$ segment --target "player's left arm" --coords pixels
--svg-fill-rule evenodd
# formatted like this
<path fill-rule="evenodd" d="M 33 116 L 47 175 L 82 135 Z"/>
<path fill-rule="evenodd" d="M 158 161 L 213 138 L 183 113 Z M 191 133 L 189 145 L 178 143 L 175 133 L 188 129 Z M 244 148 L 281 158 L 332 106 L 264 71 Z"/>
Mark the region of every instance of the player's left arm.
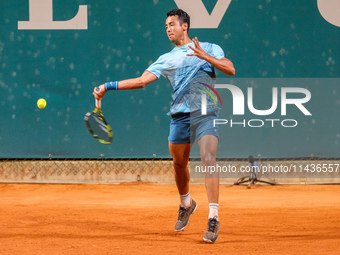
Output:
<path fill-rule="evenodd" d="M 194 42 L 195 48 L 194 48 L 189 45 L 189 49 L 190 48 L 195 52 L 191 54 L 187 54 L 187 56 L 197 56 L 197 57 L 206 61 L 213 65 L 213 66 L 222 72 L 228 75 L 234 75 L 235 73 L 235 69 L 233 63 L 228 59 L 224 57 L 220 59 L 218 59 L 210 55 L 202 49 L 196 36 L 196 38 L 191 40 Z"/>

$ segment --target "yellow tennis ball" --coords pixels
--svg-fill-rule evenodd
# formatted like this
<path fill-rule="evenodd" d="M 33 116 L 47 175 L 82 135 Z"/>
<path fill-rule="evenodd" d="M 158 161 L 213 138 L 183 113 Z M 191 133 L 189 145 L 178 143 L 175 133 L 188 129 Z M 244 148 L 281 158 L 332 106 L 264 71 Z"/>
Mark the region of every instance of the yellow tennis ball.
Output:
<path fill-rule="evenodd" d="M 37 102 L 37 106 L 40 108 L 45 108 L 46 106 L 46 100 L 42 98 L 40 98 Z"/>

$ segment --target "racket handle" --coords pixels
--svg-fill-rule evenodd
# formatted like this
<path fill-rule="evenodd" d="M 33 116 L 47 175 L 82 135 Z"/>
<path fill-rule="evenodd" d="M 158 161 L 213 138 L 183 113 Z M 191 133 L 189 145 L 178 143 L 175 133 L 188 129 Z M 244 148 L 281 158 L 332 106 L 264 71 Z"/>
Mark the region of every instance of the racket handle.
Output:
<path fill-rule="evenodd" d="M 99 100 L 95 99 L 95 102 L 96 108 L 101 109 L 101 100 Z M 100 90 L 99 87 L 96 87 L 96 91 L 99 91 Z"/>
<path fill-rule="evenodd" d="M 101 109 L 101 100 L 99 100 L 95 99 L 95 102 L 96 108 Z"/>

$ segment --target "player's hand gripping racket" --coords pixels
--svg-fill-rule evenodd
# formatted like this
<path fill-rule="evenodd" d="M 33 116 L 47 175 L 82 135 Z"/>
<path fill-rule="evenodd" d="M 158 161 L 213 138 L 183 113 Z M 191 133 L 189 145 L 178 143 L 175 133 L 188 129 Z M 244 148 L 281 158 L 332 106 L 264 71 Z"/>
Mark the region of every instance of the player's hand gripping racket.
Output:
<path fill-rule="evenodd" d="M 85 123 L 87 128 L 91 135 L 101 143 L 105 144 L 109 144 L 112 142 L 113 136 L 112 130 L 111 128 L 104 118 L 104 117 L 101 110 L 101 100 L 96 100 L 96 106 L 95 110 L 86 114 L 84 120 L 85 118 Z M 100 88 L 96 88 L 97 92 Z"/>

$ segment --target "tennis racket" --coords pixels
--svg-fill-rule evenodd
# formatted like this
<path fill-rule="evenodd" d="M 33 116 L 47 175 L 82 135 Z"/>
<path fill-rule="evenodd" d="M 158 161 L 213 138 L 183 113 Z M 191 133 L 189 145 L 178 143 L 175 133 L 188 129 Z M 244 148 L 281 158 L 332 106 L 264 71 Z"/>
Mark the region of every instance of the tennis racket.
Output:
<path fill-rule="evenodd" d="M 93 112 L 88 112 L 85 116 L 85 123 L 87 128 L 91 135 L 101 143 L 105 144 L 109 144 L 112 142 L 113 138 L 113 133 L 111 128 L 104 118 L 104 117 L 101 110 L 101 101 L 96 99 L 96 107 Z"/>

